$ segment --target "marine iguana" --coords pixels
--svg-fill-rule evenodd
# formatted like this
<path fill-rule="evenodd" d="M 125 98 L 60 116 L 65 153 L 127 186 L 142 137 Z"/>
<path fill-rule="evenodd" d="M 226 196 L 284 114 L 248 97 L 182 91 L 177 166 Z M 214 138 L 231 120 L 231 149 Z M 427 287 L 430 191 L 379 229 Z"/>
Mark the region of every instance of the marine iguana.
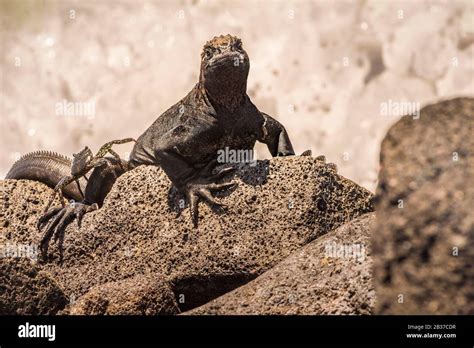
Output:
<path fill-rule="evenodd" d="M 221 35 L 207 42 L 202 51 L 199 81 L 185 97 L 162 114 L 136 141 L 128 162 L 112 157 L 104 157 L 93 170 L 89 178 L 71 175 L 72 162 L 65 157 L 51 152 L 40 151 L 27 154 L 15 163 L 7 175 L 6 179 L 28 179 L 40 181 L 54 188 L 66 176 L 75 179 L 68 181 L 63 191 L 66 196 L 77 201 L 64 207 L 51 208 L 39 219 L 38 228 L 46 228 L 40 245 L 42 252 L 46 254 L 51 237 L 55 240 L 63 234 L 66 226 L 76 218 L 79 225 L 84 214 L 100 207 L 116 179 L 126 171 L 141 165 L 156 165 L 163 169 L 175 187 L 185 194 L 190 207 L 191 219 L 196 227 L 198 220 L 198 202 L 200 198 L 211 204 L 220 206 L 210 192 L 230 188 L 234 183 L 216 183 L 231 172 L 233 168 L 225 168 L 215 173 L 218 151 L 227 148 L 235 150 L 252 150 L 257 140 L 266 144 L 272 156 L 295 155 L 288 135 L 285 129 L 278 121 L 257 109 L 250 99 L 246 92 L 250 62 L 239 38 L 229 35 Z M 85 148 L 87 160 L 83 161 L 83 170 L 93 159 Z M 77 154 L 78 162 L 84 160 Z"/>

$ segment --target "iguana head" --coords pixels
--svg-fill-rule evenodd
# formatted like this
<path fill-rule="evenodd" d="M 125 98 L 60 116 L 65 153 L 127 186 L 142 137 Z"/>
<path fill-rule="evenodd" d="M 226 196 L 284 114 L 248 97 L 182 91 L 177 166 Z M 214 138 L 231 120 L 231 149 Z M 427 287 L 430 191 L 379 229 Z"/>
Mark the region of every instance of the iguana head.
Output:
<path fill-rule="evenodd" d="M 200 84 L 205 89 L 206 93 L 212 102 L 232 110 L 241 102 L 246 93 L 247 80 L 250 64 L 248 56 L 242 46 L 242 42 L 239 38 L 229 35 L 220 35 L 205 43 L 201 57 L 201 65 Z"/>

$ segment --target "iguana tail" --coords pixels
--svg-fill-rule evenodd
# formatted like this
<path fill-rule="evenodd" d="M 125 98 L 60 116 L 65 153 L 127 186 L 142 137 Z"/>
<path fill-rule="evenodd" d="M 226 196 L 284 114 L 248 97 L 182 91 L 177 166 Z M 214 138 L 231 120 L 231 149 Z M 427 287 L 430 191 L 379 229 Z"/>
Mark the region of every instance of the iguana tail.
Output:
<path fill-rule="evenodd" d="M 35 151 L 24 155 L 17 161 L 14 164 L 4 179 L 27 179 L 41 182 L 52 188 L 64 177 L 71 175 L 71 168 L 72 160 L 65 156 L 49 151 Z M 87 181 L 82 177 L 79 181 L 79 186 L 74 182 L 67 186 L 63 191 L 64 195 L 69 198 L 78 201 L 83 200 L 83 194 Z"/>

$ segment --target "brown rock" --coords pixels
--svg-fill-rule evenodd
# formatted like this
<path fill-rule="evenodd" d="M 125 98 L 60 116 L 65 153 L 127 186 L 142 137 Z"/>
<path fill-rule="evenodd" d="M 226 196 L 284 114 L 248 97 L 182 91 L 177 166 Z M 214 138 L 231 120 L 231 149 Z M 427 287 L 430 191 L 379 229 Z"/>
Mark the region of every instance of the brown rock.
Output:
<path fill-rule="evenodd" d="M 194 315 L 207 314 L 227 315 L 260 314 L 305 314 L 370 314 L 375 304 L 375 294 L 372 284 L 372 262 L 369 246 L 370 227 L 374 220 L 374 214 L 370 213 L 351 221 L 319 238 L 293 253 L 286 259 L 252 281 L 202 306 L 185 313 Z M 341 250 L 347 247 L 354 248 L 345 253 Z"/>
<path fill-rule="evenodd" d="M 474 269 L 472 265 L 474 258 L 474 185 L 473 181 L 474 175 L 474 98 L 459 98 L 430 105 L 422 109 L 420 118 L 404 117 L 391 128 L 382 143 L 381 156 L 381 170 L 379 176 L 377 215 L 377 225 L 373 233 L 374 275 L 377 294 L 377 312 L 387 314 L 474 314 Z"/>
<path fill-rule="evenodd" d="M 140 275 L 134 277 L 93 287 L 89 292 L 79 298 L 70 308 L 66 313 L 74 315 L 148 315 L 175 314 L 179 313 L 179 309 L 173 293 L 167 282 L 155 276 L 148 276 Z"/>
<path fill-rule="evenodd" d="M 67 299 L 62 291 L 55 282 L 46 273 L 42 271 L 39 265 L 27 258 L 19 257 L 0 257 L 0 315 L 45 315 L 54 314 L 66 305 Z"/>
<path fill-rule="evenodd" d="M 183 197 L 170 188 L 169 180 L 160 168 L 149 166 L 139 167 L 123 175 L 114 186 L 101 209 L 85 216 L 81 229 L 74 223 L 67 228 L 64 240 L 64 262 L 59 264 L 57 247 L 50 247 L 51 258 L 45 268 L 57 280 L 68 295 L 78 298 L 92 287 L 146 273 L 161 275 L 171 284 L 181 310 L 192 308 L 207 302 L 257 277 L 296 250 L 321 235 L 362 214 L 373 210 L 371 193 L 349 180 L 335 173 L 331 167 L 311 157 L 287 157 L 258 162 L 255 167 L 243 166 L 236 173 L 237 188 L 229 192 L 218 194 L 220 200 L 228 206 L 227 212 L 214 211 L 201 202 L 199 228 L 193 228 L 187 207 L 181 208 Z M 34 227 L 51 191 L 42 184 L 24 181 L 4 180 L 2 184 L 5 191 L 6 209 L 0 213 L 0 224 L 10 240 L 38 241 L 41 235 Z M 32 200 L 42 202 L 33 205 Z"/>

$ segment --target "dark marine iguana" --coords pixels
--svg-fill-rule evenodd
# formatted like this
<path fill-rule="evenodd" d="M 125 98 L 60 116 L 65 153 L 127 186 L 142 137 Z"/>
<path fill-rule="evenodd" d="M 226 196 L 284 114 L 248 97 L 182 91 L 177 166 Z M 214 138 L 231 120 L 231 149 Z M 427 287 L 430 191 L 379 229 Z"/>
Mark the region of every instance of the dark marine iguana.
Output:
<path fill-rule="evenodd" d="M 131 153 L 128 163 L 116 157 L 105 157 L 97 164 L 86 169 L 93 169 L 89 178 L 82 175 L 67 181 L 68 185 L 63 188 L 64 195 L 77 201 L 63 207 L 55 207 L 49 210 L 39 219 L 38 228 L 46 228 L 40 247 L 45 255 L 51 238 L 55 240 L 63 234 L 67 225 L 77 218 L 79 225 L 84 214 L 100 207 L 116 179 L 126 171 L 141 165 L 155 165 L 161 167 L 177 189 L 184 193 L 189 203 L 192 221 L 196 227 L 198 220 L 198 200 L 203 199 L 214 205 L 219 205 L 210 192 L 230 188 L 234 183 L 215 183 L 233 170 L 225 167 L 215 174 L 213 171 L 217 164 L 217 152 L 225 148 L 237 150 L 252 150 L 257 140 L 266 144 L 272 156 L 295 155 L 286 130 L 278 121 L 257 109 L 246 93 L 247 81 L 250 65 L 248 56 L 239 38 L 229 35 L 214 37 L 206 43 L 201 54 L 201 64 L 199 81 L 185 97 L 162 114 L 137 140 Z M 28 179 L 40 181 L 55 188 L 64 177 L 71 176 L 71 167 L 73 162 L 65 157 L 51 152 L 37 151 L 26 155 L 16 162 L 7 175 L 6 179 Z M 75 159 L 85 165 L 96 159 L 85 148 L 82 152 L 85 158 L 79 154 L 75 155 Z"/>

